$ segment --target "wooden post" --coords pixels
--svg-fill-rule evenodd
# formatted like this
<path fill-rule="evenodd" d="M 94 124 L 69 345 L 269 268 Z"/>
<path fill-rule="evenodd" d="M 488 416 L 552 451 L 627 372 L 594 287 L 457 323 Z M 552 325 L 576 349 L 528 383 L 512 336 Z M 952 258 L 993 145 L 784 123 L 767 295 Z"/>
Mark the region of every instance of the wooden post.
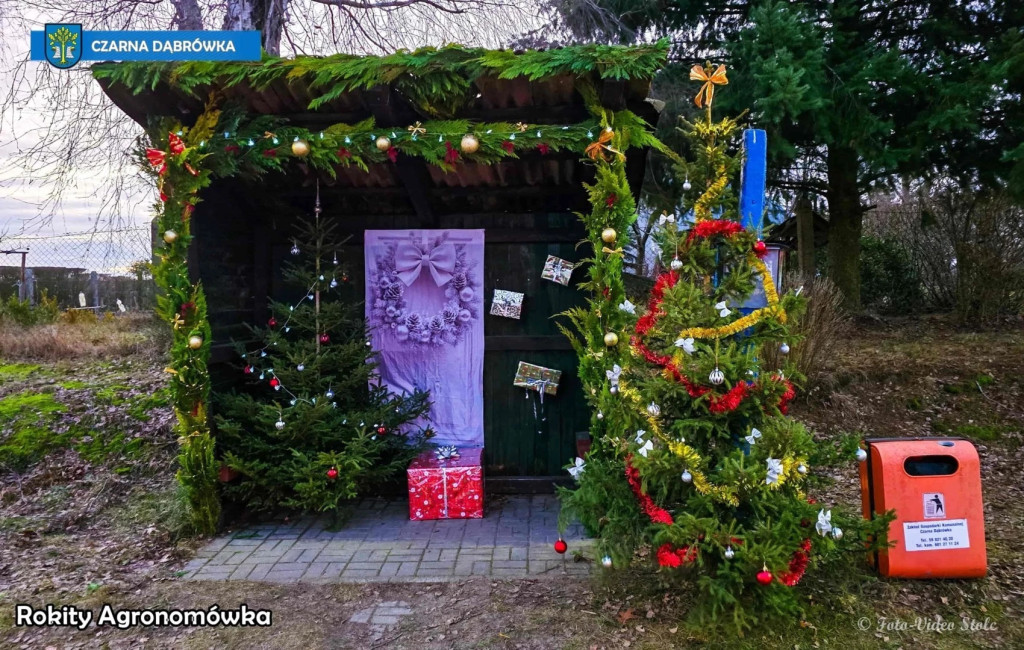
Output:
<path fill-rule="evenodd" d="M 740 199 L 741 222 L 744 228 L 755 230 L 760 237 L 763 222 L 766 178 L 766 162 L 767 142 L 766 131 L 758 129 L 745 129 L 743 135 L 743 146 L 744 154 L 741 180 Z"/>
<path fill-rule="evenodd" d="M 99 285 L 97 272 L 93 271 L 90 274 L 89 285 L 92 298 L 92 306 L 96 307 L 100 307 L 99 296 Z"/>
<path fill-rule="evenodd" d="M 808 197 L 802 194 L 797 199 L 794 209 L 797 229 L 799 273 L 805 278 L 809 279 L 814 277 L 816 271 L 815 267 L 814 220 L 813 208 Z"/>

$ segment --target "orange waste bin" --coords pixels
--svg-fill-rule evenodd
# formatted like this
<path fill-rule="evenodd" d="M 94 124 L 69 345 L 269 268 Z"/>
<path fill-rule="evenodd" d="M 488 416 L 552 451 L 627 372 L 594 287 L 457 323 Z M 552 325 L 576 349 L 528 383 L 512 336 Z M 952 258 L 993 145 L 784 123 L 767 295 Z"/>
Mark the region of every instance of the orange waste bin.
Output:
<path fill-rule="evenodd" d="M 871 518 L 892 509 L 896 516 L 889 529 L 890 548 L 877 554 L 875 564 L 882 576 L 910 578 L 977 578 L 986 575 L 987 563 L 979 456 L 975 447 L 968 441 L 956 438 L 877 438 L 866 440 L 867 459 L 859 464 L 864 517 Z"/>

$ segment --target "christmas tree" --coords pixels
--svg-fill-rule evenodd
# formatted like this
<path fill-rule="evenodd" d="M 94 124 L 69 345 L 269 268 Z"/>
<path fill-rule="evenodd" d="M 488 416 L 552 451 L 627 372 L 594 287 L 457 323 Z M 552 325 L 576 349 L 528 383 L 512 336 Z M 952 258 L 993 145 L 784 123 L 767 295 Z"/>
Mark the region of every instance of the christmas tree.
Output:
<path fill-rule="evenodd" d="M 427 412 L 429 404 L 425 391 L 399 397 L 374 381 L 374 364 L 360 305 L 342 302 L 336 290 L 349 278 L 337 259 L 340 242 L 334 241 L 335 225 L 320 216 L 319 195 L 313 220 L 299 220 L 291 252 L 294 259 L 284 265 L 285 282 L 302 290 L 295 304 L 274 302 L 266 327 L 252 328 L 259 347 L 240 345 L 244 372 L 252 390 L 223 396 L 218 405 L 218 447 L 226 465 L 242 477 L 226 486 L 226 494 L 257 510 L 284 507 L 316 511 L 335 510 L 342 501 L 364 494 L 399 474 L 424 447 L 430 431 L 412 430 L 409 423 Z"/>
<path fill-rule="evenodd" d="M 741 630 L 774 615 L 795 616 L 801 607 L 794 589 L 810 564 L 844 551 L 859 552 L 884 528 L 812 502 L 804 492 L 815 443 L 804 427 L 785 415 L 798 378 L 790 367 L 766 367 L 759 361 L 766 346 L 786 353 L 795 341 L 786 328 L 804 305 L 797 291 L 779 296 L 763 259 L 767 245 L 741 224 L 731 183 L 740 169 L 740 155 L 734 152 L 739 126 L 736 119 L 712 120 L 711 109 L 715 86 L 727 82 L 724 66 L 714 70 L 696 65 L 690 77 L 704 82 L 696 104 L 706 109 L 700 119 L 682 124 L 691 160 L 679 162 L 685 192 L 681 215 L 692 215 L 692 221 L 663 215 L 657 235 L 666 271 L 657 278 L 645 311 L 623 298 L 618 251 L 598 245 L 588 286 L 594 293 L 589 308 L 568 312 L 580 335 L 572 337 L 581 359 L 581 379 L 594 411 L 591 453 L 567 467 L 579 483 L 575 490 L 562 490 L 562 526 L 576 516 L 594 538 L 604 567 L 625 567 L 640 561 L 653 562 L 666 580 L 693 580 L 701 593 L 694 615 L 699 622 L 725 618 Z M 621 232 L 633 217 L 620 161 L 598 158 L 597 181 L 590 189 L 596 212 L 585 220 L 594 240 L 613 223 Z M 740 308 L 758 287 L 763 287 L 765 305 L 756 309 Z"/>

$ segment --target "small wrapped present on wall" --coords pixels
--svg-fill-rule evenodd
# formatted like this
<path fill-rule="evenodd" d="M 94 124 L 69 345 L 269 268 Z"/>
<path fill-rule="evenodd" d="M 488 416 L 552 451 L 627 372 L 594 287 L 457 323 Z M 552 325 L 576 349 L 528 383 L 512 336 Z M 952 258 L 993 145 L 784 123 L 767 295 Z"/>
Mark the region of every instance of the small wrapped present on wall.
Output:
<path fill-rule="evenodd" d="M 549 395 L 556 395 L 562 373 L 562 371 L 548 368 L 520 361 L 518 365 L 513 385 Z"/>
<path fill-rule="evenodd" d="M 516 319 L 520 319 L 524 297 L 523 293 L 505 290 L 495 289 L 493 301 L 491 307 L 490 314 L 493 315 Z"/>
<path fill-rule="evenodd" d="M 449 446 L 426 451 L 412 461 L 407 470 L 410 520 L 420 520 L 482 518 L 484 495 L 481 457 L 482 449 L 478 447 L 457 448 Z"/>
<path fill-rule="evenodd" d="M 572 272 L 577 264 L 549 254 L 546 260 L 542 274 L 542 278 L 564 285 L 568 285 L 570 281 Z"/>

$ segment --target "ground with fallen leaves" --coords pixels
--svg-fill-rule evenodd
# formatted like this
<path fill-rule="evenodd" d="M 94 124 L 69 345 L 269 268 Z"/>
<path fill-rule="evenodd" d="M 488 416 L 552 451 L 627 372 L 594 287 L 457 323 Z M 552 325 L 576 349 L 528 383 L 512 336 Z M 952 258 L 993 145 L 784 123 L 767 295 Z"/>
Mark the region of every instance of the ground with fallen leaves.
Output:
<path fill-rule="evenodd" d="M 960 435 L 977 443 L 983 462 L 989 577 L 973 581 L 881 581 L 866 571 L 810 571 L 800 586 L 810 598 L 804 619 L 750 632 L 743 638 L 685 624 L 691 594 L 660 589 L 655 574 L 606 572 L 591 580 L 497 581 L 482 579 L 447 584 L 285 585 L 187 582 L 175 574 L 202 541 L 188 537 L 177 509 L 172 472 L 171 415 L 162 396 L 161 360 L 139 356 L 113 364 L 75 360 L 41 365 L 0 362 L 0 445 L 8 445 L 15 431 L 36 427 L 32 409 L 57 436 L 42 460 L 0 454 L 22 468 L 0 467 L 0 646 L 36 648 L 240 647 L 249 648 L 639 648 L 1024 648 L 1024 557 L 1019 540 L 1024 532 L 1024 489 L 1020 481 L 1024 455 L 1024 334 L 1018 321 L 993 331 L 969 332 L 954 328 L 944 317 L 859 322 L 844 348 L 793 411 L 825 443 L 840 446 L 852 436 Z M 118 608 L 248 607 L 273 610 L 273 627 L 200 629 L 158 628 L 68 630 L 13 627 L 14 603 L 99 608 L 107 602 Z M 820 477 L 813 495 L 821 501 L 859 506 L 856 463 L 838 457 L 835 464 L 817 468 Z M 368 607 L 400 601 L 412 612 L 389 627 L 349 621 Z M 29 393 L 48 395 L 53 401 L 24 402 Z M 961 630 L 965 618 L 986 629 Z"/>

